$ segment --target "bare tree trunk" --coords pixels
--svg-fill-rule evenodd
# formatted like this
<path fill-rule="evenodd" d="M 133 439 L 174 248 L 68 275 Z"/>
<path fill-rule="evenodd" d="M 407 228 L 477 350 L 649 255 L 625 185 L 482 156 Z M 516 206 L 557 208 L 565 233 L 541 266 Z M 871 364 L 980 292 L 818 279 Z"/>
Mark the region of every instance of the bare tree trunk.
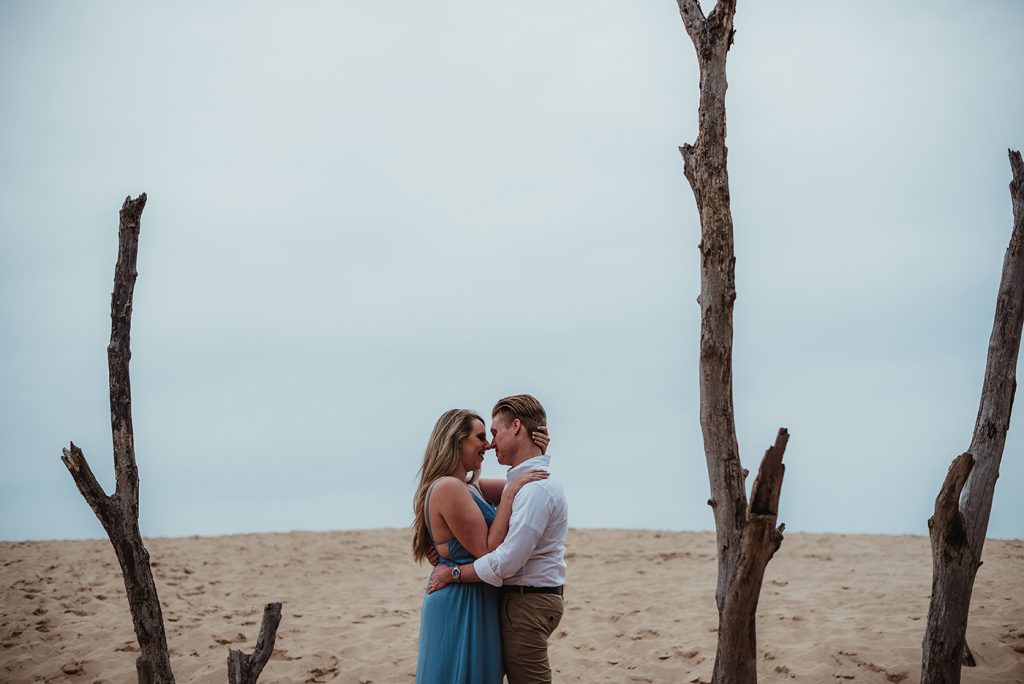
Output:
<path fill-rule="evenodd" d="M 141 215 L 148 198 L 144 192 L 136 200 L 127 197 L 120 212 L 119 229 L 119 245 L 111 304 L 111 337 L 108 349 L 109 391 L 116 489 L 112 497 L 106 494 L 96 479 L 81 449 L 72 442 L 63 452 L 62 459 L 82 495 L 95 513 L 108 535 L 121 567 L 134 628 L 140 647 L 140 655 L 136 662 L 137 676 L 140 684 L 174 684 L 160 603 L 151 568 L 149 554 L 143 543 L 139 527 L 139 476 L 135 457 L 131 410 L 130 363 L 130 333 L 134 285 L 138 274 L 136 268 Z M 270 619 L 265 615 L 256 654 L 246 658 L 245 684 L 254 684 L 272 651 L 276 628 L 280 620 L 280 604 L 269 604 L 267 610 L 276 605 L 276 618 Z M 264 651 L 259 645 L 269 643 L 269 648 Z"/>
<path fill-rule="evenodd" d="M 726 61 L 734 33 L 735 0 L 720 0 L 706 18 L 697 0 L 678 0 L 682 20 L 696 50 L 700 72 L 699 132 L 695 144 L 681 146 L 685 174 L 694 193 L 701 224 L 701 266 L 700 413 L 715 521 L 718 555 L 716 598 L 720 618 L 719 639 L 712 681 L 718 684 L 757 682 L 755 614 L 765 567 L 782 541 L 783 526 L 775 527 L 784 469 L 782 459 L 789 436 L 785 428 L 780 429 L 776 441 L 763 458 L 748 507 L 745 488 L 746 471 L 742 466 L 736 437 L 732 387 L 733 304 L 736 297 L 734 243 L 727 166 L 725 95 L 727 90 Z"/>
<path fill-rule="evenodd" d="M 929 521 L 933 561 L 932 592 L 922 654 L 922 684 L 959 683 L 971 595 L 985 540 L 998 473 L 1010 420 L 1016 385 L 1016 369 L 1024 316 L 1024 165 L 1020 152 L 1010 150 L 1009 156 L 1012 173 L 1010 191 L 1013 210 L 1013 229 L 1004 260 L 978 415 L 969 451 L 953 461 L 936 501 L 934 515 Z"/>

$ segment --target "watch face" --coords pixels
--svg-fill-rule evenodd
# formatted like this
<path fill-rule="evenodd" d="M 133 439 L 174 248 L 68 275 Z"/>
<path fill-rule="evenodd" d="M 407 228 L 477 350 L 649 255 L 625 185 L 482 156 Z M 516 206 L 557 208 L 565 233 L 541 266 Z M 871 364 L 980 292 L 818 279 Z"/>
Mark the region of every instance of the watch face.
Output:
<path fill-rule="evenodd" d="M 452 577 L 456 579 L 459 579 L 461 575 L 461 572 L 459 568 L 455 567 L 452 571 Z"/>

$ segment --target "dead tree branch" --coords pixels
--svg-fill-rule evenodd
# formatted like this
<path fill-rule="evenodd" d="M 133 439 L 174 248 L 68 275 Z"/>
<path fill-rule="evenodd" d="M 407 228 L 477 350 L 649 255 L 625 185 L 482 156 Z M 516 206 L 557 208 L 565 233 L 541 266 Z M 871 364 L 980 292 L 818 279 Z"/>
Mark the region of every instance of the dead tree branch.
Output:
<path fill-rule="evenodd" d="M 111 299 L 111 338 L 107 349 L 111 422 L 116 489 L 112 496 L 107 496 L 96 480 L 83 453 L 73 442 L 64 450 L 62 459 L 83 496 L 92 508 L 106 531 L 120 563 L 140 653 L 137 669 L 141 680 L 144 674 L 154 684 L 173 684 L 174 680 L 171 669 L 161 607 L 151 569 L 148 552 L 142 540 L 138 524 L 139 480 L 135 458 L 132 425 L 129 365 L 130 361 L 130 332 L 134 287 L 137 276 L 137 250 L 142 212 L 148 199 L 144 193 L 135 199 L 127 197 L 120 211 L 118 255 L 114 275 L 114 288 Z"/>
<path fill-rule="evenodd" d="M 148 196 L 144 193 L 135 199 L 127 197 L 120 212 L 118 257 L 115 265 L 114 288 L 111 299 L 111 336 L 108 351 L 109 393 L 116 487 L 114 495 L 107 495 L 95 477 L 82 450 L 72 442 L 63 452 L 62 459 L 80 492 L 92 509 L 108 534 L 121 568 L 134 628 L 140 647 L 140 655 L 135 664 L 139 684 L 174 684 L 161 608 L 147 550 L 143 542 L 139 527 L 139 479 L 134 450 L 129 366 L 131 357 L 130 332 L 141 217 Z M 255 655 L 245 657 L 245 684 L 254 684 L 271 654 L 281 613 L 279 604 L 268 604 Z"/>
<path fill-rule="evenodd" d="M 259 677 L 266 663 L 271 657 L 276 639 L 276 632 L 281 619 L 281 603 L 269 603 L 265 607 L 259 634 L 253 654 L 248 655 L 238 650 L 230 649 L 228 658 L 229 684 L 256 684 Z"/>
<path fill-rule="evenodd" d="M 977 571 L 980 565 L 1001 460 L 1009 427 L 1016 385 L 1016 369 L 1024 320 L 1024 165 L 1020 152 L 1009 150 L 1012 175 L 1010 190 L 1013 213 L 1013 229 L 1005 256 L 997 298 L 978 415 L 968 453 L 958 456 L 951 465 L 936 501 L 935 512 L 929 523 L 933 563 L 932 593 L 922 651 L 922 684 L 947 684 L 960 681 L 961 664 L 965 661 L 965 637 L 971 596 Z"/>
<path fill-rule="evenodd" d="M 684 172 L 694 194 L 701 225 L 701 259 L 700 416 L 715 520 L 718 557 L 716 597 L 720 617 L 719 638 L 712 680 L 718 684 L 749 684 L 757 680 L 755 614 L 765 567 L 781 543 L 783 526 L 775 527 L 784 469 L 782 459 L 789 434 L 783 427 L 763 460 L 748 508 L 745 487 L 746 472 L 742 467 L 736 435 L 732 387 L 733 305 L 736 298 L 733 218 L 731 212 L 726 143 L 726 60 L 734 35 L 735 0 L 720 0 L 706 18 L 697 0 L 677 0 L 682 20 L 695 48 L 700 72 L 699 128 L 696 143 L 679 147 L 684 160 Z"/>

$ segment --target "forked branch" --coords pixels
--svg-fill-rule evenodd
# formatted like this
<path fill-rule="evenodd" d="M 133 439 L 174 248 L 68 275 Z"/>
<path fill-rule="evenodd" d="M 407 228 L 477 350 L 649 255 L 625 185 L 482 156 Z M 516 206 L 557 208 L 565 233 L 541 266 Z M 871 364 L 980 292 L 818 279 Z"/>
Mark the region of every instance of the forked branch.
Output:
<path fill-rule="evenodd" d="M 281 618 L 281 603 L 269 603 L 265 607 L 259 634 L 253 653 L 248 655 L 238 650 L 230 649 L 228 658 L 229 684 L 256 684 L 259 677 L 266 663 L 271 657 L 276 639 L 276 634 Z"/>
<path fill-rule="evenodd" d="M 952 462 L 935 501 L 933 517 L 929 519 L 928 524 L 931 537 L 943 544 L 953 543 L 959 546 L 967 545 L 967 533 L 959 506 L 960 497 L 964 486 L 974 466 L 974 458 L 968 451 L 956 457 Z"/>

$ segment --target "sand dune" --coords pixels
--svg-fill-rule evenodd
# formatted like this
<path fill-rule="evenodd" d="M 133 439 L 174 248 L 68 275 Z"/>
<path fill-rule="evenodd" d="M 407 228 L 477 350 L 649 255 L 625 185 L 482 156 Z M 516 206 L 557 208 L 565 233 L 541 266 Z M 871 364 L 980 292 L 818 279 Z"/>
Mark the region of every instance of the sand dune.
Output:
<path fill-rule="evenodd" d="M 277 646 L 261 682 L 412 682 L 415 665 L 419 606 L 428 570 L 411 562 L 406 530 L 377 530 L 323 533 L 258 534 L 208 538 L 158 538 L 148 540 L 164 613 L 177 681 L 225 683 L 227 648 L 252 649 L 264 603 L 276 599 L 285 603 Z M 930 587 L 930 554 L 927 538 L 790 534 L 767 571 L 759 612 L 760 677 L 762 682 L 918 682 L 921 641 Z M 569 571 L 565 617 L 552 640 L 552 661 L 561 682 L 709 682 L 715 647 L 714 546 L 712 534 L 614 530 L 572 530 L 568 540 Z M 91 684 L 134 681 L 137 649 L 119 570 L 107 540 L 0 543 L 0 682 L 64 681 Z M 1024 542 L 990 540 L 975 588 L 968 637 L 979 667 L 964 670 L 964 683 L 1024 682 Z"/>

